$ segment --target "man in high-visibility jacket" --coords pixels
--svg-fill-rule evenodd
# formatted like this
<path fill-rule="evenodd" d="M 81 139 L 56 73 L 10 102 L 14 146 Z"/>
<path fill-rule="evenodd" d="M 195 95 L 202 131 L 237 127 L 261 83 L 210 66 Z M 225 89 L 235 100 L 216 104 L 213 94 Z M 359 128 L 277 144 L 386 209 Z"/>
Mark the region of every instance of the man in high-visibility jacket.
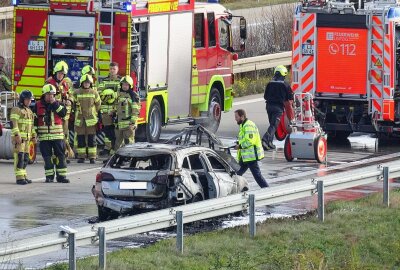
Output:
<path fill-rule="evenodd" d="M 28 90 L 23 90 L 20 95 L 18 105 L 11 110 L 10 117 L 12 125 L 12 143 L 14 147 L 14 170 L 16 178 L 16 184 L 23 185 L 31 183 L 33 182 L 27 178 L 26 168 L 28 164 L 29 160 L 29 146 L 32 141 L 35 143 L 36 141 L 36 133 L 34 127 L 34 115 L 32 111 L 29 107 L 33 98 L 32 93 Z"/>
<path fill-rule="evenodd" d="M 112 89 L 106 89 L 101 92 L 100 96 L 101 100 L 101 118 L 103 127 L 103 131 L 105 135 L 104 144 L 104 149 L 99 153 L 102 155 L 109 155 L 113 151 L 115 144 L 116 137 L 115 136 L 115 130 L 114 121 L 116 112 L 115 103 L 116 103 L 117 93 Z"/>
<path fill-rule="evenodd" d="M 12 91 L 11 85 L 12 85 L 11 81 L 3 70 L 4 64 L 5 66 L 5 61 L 4 57 L 0 56 L 0 92 L 5 91 Z"/>
<path fill-rule="evenodd" d="M 237 123 L 240 127 L 238 138 L 238 142 L 235 148 L 239 151 L 237 155 L 240 166 L 239 172 L 238 170 L 237 175 L 243 175 L 249 168 L 258 185 L 262 188 L 269 186 L 267 182 L 263 176 L 262 176 L 258 161 L 264 158 L 264 154 L 258 129 L 254 122 L 248 119 L 247 118 L 246 113 L 243 109 L 239 109 L 235 111 L 235 119 Z"/>
<path fill-rule="evenodd" d="M 69 141 L 69 122 L 71 114 L 72 106 L 73 102 L 73 98 L 69 91 L 70 89 L 68 80 L 66 80 L 68 71 L 68 66 L 66 62 L 62 61 L 57 62 L 53 69 L 53 75 L 47 79 L 46 83 L 51 84 L 55 87 L 56 91 L 56 97 L 55 95 L 56 100 L 66 108 L 66 114 L 63 119 L 63 127 L 65 142 L 67 153 L 71 153 L 68 156 L 70 159 L 73 152 L 72 151 Z"/>
<path fill-rule="evenodd" d="M 116 104 L 117 122 L 115 131 L 116 135 L 116 141 L 114 149 L 115 151 L 119 149 L 123 143 L 125 144 L 134 143 L 135 130 L 137 126 L 136 122 L 139 115 L 141 105 L 139 96 L 137 92 L 133 91 L 133 80 L 130 76 L 126 75 L 121 79 L 120 83 L 120 90 L 117 99 Z"/>
<path fill-rule="evenodd" d="M 91 164 L 94 164 L 97 156 L 96 139 L 96 129 L 98 121 L 98 111 L 100 110 L 101 102 L 98 92 L 92 89 L 93 79 L 89 74 L 84 74 L 80 80 L 80 88 L 74 91 L 75 111 L 75 131 L 77 134 L 77 139 L 78 145 L 77 149 L 78 157 L 78 163 L 84 163 L 86 157 L 89 159 Z"/>
<path fill-rule="evenodd" d="M 52 84 L 47 84 L 43 86 L 41 99 L 36 104 L 35 110 L 37 118 L 35 125 L 37 129 L 38 138 L 40 143 L 39 146 L 44 162 L 44 166 L 46 179 L 46 183 L 54 182 L 55 173 L 57 182 L 64 183 L 69 183 L 69 180 L 66 178 L 67 170 L 65 155 L 65 140 L 63 128 L 63 119 L 67 112 L 66 108 L 55 98 L 56 90 Z"/>

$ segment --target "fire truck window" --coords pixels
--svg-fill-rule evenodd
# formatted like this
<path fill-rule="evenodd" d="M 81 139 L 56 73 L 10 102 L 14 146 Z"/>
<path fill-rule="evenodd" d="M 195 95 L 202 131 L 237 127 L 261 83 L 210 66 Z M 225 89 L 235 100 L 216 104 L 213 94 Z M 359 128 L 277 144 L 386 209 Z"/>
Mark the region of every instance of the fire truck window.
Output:
<path fill-rule="evenodd" d="M 200 14 L 195 14 L 195 48 L 205 47 L 204 46 L 204 17 L 203 13 L 198 13 Z"/>
<path fill-rule="evenodd" d="M 219 21 L 219 41 L 220 47 L 226 49 L 228 48 L 230 44 L 229 39 L 230 35 L 229 32 L 229 28 L 227 24 L 224 21 L 220 20 Z"/>
<path fill-rule="evenodd" d="M 208 24 L 208 35 L 209 37 L 208 42 L 209 47 L 217 46 L 216 45 L 215 28 L 215 17 L 214 13 L 209 13 L 207 14 Z"/>

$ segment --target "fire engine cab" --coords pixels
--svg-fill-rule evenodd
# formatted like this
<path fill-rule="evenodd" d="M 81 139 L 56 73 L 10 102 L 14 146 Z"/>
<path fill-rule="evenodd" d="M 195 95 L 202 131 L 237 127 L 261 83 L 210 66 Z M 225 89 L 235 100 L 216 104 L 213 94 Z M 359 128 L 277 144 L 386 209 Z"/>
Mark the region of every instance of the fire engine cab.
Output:
<path fill-rule="evenodd" d="M 314 108 L 316 117 L 322 128 L 332 137 L 347 138 L 353 131 L 365 132 L 396 136 L 400 136 L 400 75 L 399 70 L 400 60 L 400 9 L 397 5 L 397 1 L 363 1 L 351 2 L 345 1 L 305 1 L 297 6 L 294 16 L 293 29 L 292 68 L 292 88 L 297 93 L 311 93 L 314 98 Z"/>
<path fill-rule="evenodd" d="M 110 61 L 119 63 L 120 75 L 128 74 L 137 79 L 135 87 L 140 95 L 142 104 L 137 135 L 151 142 L 159 140 L 162 125 L 186 122 L 204 122 L 213 130 L 217 130 L 223 112 L 231 109 L 234 94 L 232 90 L 233 78 L 233 62 L 239 56 L 235 53 L 243 50 L 246 37 L 246 20 L 242 17 L 235 17 L 221 5 L 208 3 L 194 3 L 194 0 L 140 0 L 135 2 L 78 0 L 15 0 L 13 47 L 13 66 L 12 77 L 15 91 L 20 92 L 24 89 L 30 89 L 37 99 L 41 94 L 41 89 L 47 77 L 51 75 L 52 69 L 57 62 L 63 60 L 69 64 L 68 77 L 74 82 L 79 81 L 81 68 L 88 64 L 96 68 L 98 81 L 107 76 Z M 239 27 L 232 28 L 232 23 L 237 20 Z M 232 29 L 237 29 L 238 33 L 233 33 Z"/>

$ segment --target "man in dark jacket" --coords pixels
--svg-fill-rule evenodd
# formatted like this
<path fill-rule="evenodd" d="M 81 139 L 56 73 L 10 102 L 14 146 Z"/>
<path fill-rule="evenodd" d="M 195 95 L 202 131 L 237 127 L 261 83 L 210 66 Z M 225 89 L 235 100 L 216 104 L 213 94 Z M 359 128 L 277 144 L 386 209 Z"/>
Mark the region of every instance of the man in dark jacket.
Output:
<path fill-rule="evenodd" d="M 287 69 L 284 65 L 280 65 L 275 68 L 274 72 L 274 76 L 272 80 L 267 84 L 264 94 L 264 98 L 266 103 L 266 108 L 270 125 L 267 131 L 264 135 L 262 139 L 262 143 L 264 150 L 274 149 L 276 148 L 273 142 L 273 138 L 276 130 L 278 126 L 282 115 L 284 111 L 284 103 L 293 100 L 293 93 L 291 88 L 289 84 L 285 82 L 285 78 L 288 73 Z"/>

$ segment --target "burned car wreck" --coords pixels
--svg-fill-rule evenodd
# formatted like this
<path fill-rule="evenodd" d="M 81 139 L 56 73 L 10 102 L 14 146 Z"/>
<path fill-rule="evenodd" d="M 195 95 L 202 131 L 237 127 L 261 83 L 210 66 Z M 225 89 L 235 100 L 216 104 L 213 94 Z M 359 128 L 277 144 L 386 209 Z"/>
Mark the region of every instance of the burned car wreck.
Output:
<path fill-rule="evenodd" d="M 165 208 L 213 198 L 223 197 L 228 195 L 248 191 L 248 182 L 244 177 L 238 176 L 233 168 L 225 158 L 216 151 L 206 147 L 188 144 L 161 144 L 137 143 L 122 147 L 107 161 L 96 177 L 96 183 L 92 189 L 98 208 L 98 215 L 100 221 L 126 214 L 133 214 L 145 211 Z"/>

